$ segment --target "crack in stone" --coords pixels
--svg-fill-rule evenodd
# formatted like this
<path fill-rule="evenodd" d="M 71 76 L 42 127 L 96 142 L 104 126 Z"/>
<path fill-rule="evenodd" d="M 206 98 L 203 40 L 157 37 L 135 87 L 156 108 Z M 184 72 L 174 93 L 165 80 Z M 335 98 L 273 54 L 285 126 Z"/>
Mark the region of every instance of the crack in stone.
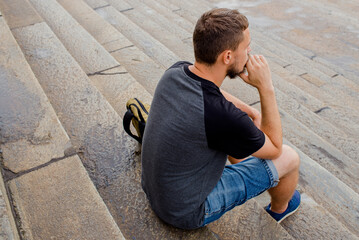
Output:
<path fill-rule="evenodd" d="M 124 12 L 132 10 L 134 10 L 134 8 L 127 8 L 129 9 L 120 10 L 121 13 Z"/>
<path fill-rule="evenodd" d="M 22 176 L 29 173 L 43 168 L 50 165 L 51 164 L 68 158 L 73 156 L 77 154 L 79 152 L 72 152 L 68 154 L 66 154 L 62 157 L 56 158 L 54 158 L 47 162 L 38 166 L 16 173 L 12 171 L 8 168 L 4 166 L 3 161 L 2 162 L 3 178 L 5 183 L 9 182 L 9 181 Z M 2 156 L 1 155 L 1 160 L 3 160 Z"/>
<path fill-rule="evenodd" d="M 114 50 L 108 52 L 111 53 L 122 50 L 127 48 L 134 47 L 134 45 L 130 45 L 128 46 L 124 47 Z"/>
<path fill-rule="evenodd" d="M 334 78 L 340 75 L 341 74 L 336 73 L 338 74 L 334 74 L 333 76 L 330 77 L 333 78 Z"/>
<path fill-rule="evenodd" d="M 117 75 L 126 74 L 129 72 L 116 72 L 114 73 L 98 73 L 93 75 Z"/>
<path fill-rule="evenodd" d="M 108 7 L 111 5 L 109 4 L 106 5 L 94 8 L 93 10 L 95 10 L 95 11 L 102 8 Z"/>
<path fill-rule="evenodd" d="M 107 45 L 107 44 L 121 40 L 122 39 L 114 39 L 116 40 L 107 41 L 109 42 L 102 43 L 102 45 Z"/>
<path fill-rule="evenodd" d="M 323 111 L 323 110 L 330 109 L 330 107 L 326 107 L 328 106 L 321 108 L 318 110 L 314 112 L 317 114 Z"/>
<path fill-rule="evenodd" d="M 41 21 L 34 23 L 24 26 L 22 26 L 10 28 L 11 31 L 21 28 L 32 26 L 33 26 L 37 24 L 44 23 L 43 19 L 42 21 Z"/>
<path fill-rule="evenodd" d="M 87 76 L 99 75 L 100 74 L 106 71 L 116 68 L 121 66 L 122 65 L 117 65 L 113 67 L 112 67 L 99 71 L 92 73 L 87 74 Z"/>
<path fill-rule="evenodd" d="M 309 57 L 312 61 L 315 57 L 316 59 L 316 55 L 312 55 L 314 56 Z"/>
<path fill-rule="evenodd" d="M 25 230 L 23 229 L 21 219 L 16 204 L 14 204 L 14 202 L 11 191 L 7 183 L 4 184 L 7 195 L 8 201 L 9 201 L 12 214 L 13 217 L 15 222 L 17 232 L 20 239 L 23 240 L 25 236 Z"/>
<path fill-rule="evenodd" d="M 257 102 L 254 102 L 248 105 L 251 106 L 255 105 L 261 102 L 259 101 L 255 101 Z"/>
<path fill-rule="evenodd" d="M 182 41 L 186 41 L 187 40 L 192 39 L 192 37 L 188 37 L 183 39 L 182 40 Z"/>
<path fill-rule="evenodd" d="M 282 67 L 285 68 L 286 68 L 292 65 L 293 64 L 288 64 L 284 66 Z"/>

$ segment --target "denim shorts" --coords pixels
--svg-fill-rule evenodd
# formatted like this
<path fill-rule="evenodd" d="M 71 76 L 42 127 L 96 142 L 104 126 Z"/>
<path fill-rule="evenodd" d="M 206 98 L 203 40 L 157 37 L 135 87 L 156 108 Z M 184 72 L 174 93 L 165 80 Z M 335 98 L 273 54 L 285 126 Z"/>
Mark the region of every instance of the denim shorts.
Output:
<path fill-rule="evenodd" d="M 278 173 L 272 161 L 270 160 L 265 160 L 254 157 L 250 157 L 239 163 L 226 166 L 218 183 L 206 199 L 205 204 L 204 226 L 220 218 L 224 213 L 254 197 L 273 187 L 277 186 L 279 180 Z"/>

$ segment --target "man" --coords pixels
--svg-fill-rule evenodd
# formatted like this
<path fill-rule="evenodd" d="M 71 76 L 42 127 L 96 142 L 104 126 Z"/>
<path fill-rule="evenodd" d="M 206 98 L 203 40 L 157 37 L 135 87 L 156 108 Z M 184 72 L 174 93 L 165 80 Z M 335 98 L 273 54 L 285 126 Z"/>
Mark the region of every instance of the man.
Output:
<path fill-rule="evenodd" d="M 267 190 L 271 196 L 271 202 L 266 209 L 269 214 L 279 222 L 296 211 L 300 203 L 300 195 L 295 189 L 298 181 L 299 157 L 295 151 L 282 143 L 282 135 L 281 124 L 269 67 L 264 56 L 250 55 L 250 37 L 247 18 L 235 10 L 223 9 L 215 9 L 203 14 L 196 24 L 193 36 L 195 63 L 181 62 L 176 63 L 165 72 L 156 89 L 144 135 L 142 150 L 142 186 L 155 213 L 164 221 L 178 228 L 189 229 L 199 228 L 221 217 L 224 213 Z M 261 113 L 219 88 L 227 75 L 231 78 L 239 76 L 247 83 L 258 89 L 261 103 Z M 228 157 L 232 164 L 225 166 Z M 245 66 L 249 74 L 244 73 Z"/>

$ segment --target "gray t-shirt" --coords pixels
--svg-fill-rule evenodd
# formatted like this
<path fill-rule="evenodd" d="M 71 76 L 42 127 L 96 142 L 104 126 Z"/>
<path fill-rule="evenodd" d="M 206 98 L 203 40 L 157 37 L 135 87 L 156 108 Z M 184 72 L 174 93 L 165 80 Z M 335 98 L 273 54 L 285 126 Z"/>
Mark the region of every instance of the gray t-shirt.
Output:
<path fill-rule="evenodd" d="M 263 145 L 265 140 L 264 134 L 255 126 L 247 114 L 243 112 L 225 99 L 217 86 L 213 83 L 197 76 L 187 68 L 192 63 L 184 62 L 178 62 L 166 71 L 157 86 L 154 96 L 145 130 L 142 146 L 142 186 L 153 210 L 162 220 L 176 227 L 186 229 L 192 229 L 200 227 L 203 223 L 205 199 L 213 189 L 221 177 L 228 155 L 238 158 L 246 157 L 260 149 Z"/>

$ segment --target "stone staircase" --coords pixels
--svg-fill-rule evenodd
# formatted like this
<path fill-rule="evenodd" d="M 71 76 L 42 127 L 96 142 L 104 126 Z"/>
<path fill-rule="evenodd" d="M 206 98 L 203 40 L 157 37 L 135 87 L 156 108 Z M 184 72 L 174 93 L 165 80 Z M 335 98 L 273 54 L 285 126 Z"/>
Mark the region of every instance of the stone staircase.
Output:
<path fill-rule="evenodd" d="M 298 188 L 302 194 L 302 205 L 296 214 L 279 225 L 261 208 L 269 202 L 268 195 L 264 194 L 231 211 L 219 220 L 202 229 L 186 231 L 170 227 L 158 219 L 151 210 L 140 185 L 141 168 L 140 146 L 123 132 L 122 121 L 126 100 L 135 96 L 150 104 L 158 80 L 166 69 L 179 59 L 193 61 L 192 32 L 197 18 L 217 1 L 131 0 L 0 0 L 0 137 L 0 156 L 4 184 L 2 198 L 8 202 L 6 209 L 8 222 L 15 220 L 13 232 L 0 229 L 0 236 L 9 239 L 359 239 L 359 158 L 358 143 L 359 125 L 358 96 L 358 77 L 343 70 L 336 72 L 337 68 L 289 42 L 251 26 L 253 51 L 265 55 L 270 64 L 284 130 L 285 142 L 297 150 L 301 158 L 300 180 Z M 252 106 L 259 108 L 259 97 L 254 89 L 237 79 L 224 81 L 223 88 Z"/>

